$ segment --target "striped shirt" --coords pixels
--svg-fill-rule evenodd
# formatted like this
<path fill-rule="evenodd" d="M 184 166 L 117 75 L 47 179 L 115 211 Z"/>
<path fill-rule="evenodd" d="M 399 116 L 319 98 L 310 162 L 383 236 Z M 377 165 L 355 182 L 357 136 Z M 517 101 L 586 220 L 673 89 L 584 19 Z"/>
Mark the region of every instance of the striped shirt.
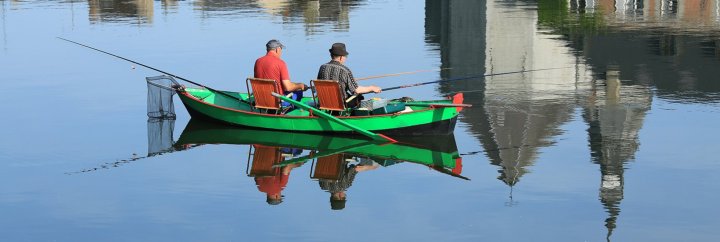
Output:
<path fill-rule="evenodd" d="M 360 162 L 356 165 L 351 165 L 343 169 L 341 177 L 339 180 L 332 180 L 320 179 L 319 182 L 320 188 L 331 193 L 346 191 L 352 184 L 358 171 L 355 168 L 359 166 L 377 166 L 376 162 L 369 158 L 358 157 L 354 158 Z"/>
<path fill-rule="evenodd" d="M 352 167 L 345 168 L 341 177 L 340 180 L 333 180 L 319 179 L 319 185 L 321 189 L 327 191 L 331 193 L 335 193 L 348 190 L 347 189 L 351 186 L 356 174 L 358 173 L 354 168 L 354 166 L 350 166 Z"/>
<path fill-rule="evenodd" d="M 354 95 L 356 90 L 358 86 L 354 78 L 350 69 L 344 65 L 337 61 L 334 60 L 322 65 L 319 70 L 317 78 L 319 80 L 334 80 L 339 82 L 341 89 L 345 91 L 345 98 Z"/>

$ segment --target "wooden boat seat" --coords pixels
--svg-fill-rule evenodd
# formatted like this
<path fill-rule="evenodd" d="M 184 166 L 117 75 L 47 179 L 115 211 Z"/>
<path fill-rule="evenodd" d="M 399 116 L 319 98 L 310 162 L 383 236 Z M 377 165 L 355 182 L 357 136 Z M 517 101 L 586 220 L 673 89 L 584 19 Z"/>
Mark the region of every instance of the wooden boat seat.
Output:
<path fill-rule="evenodd" d="M 274 80 L 270 79 L 250 78 L 246 78 L 246 84 L 248 89 L 248 93 L 250 93 L 254 99 L 254 107 L 259 110 L 268 112 L 273 111 L 276 113 L 282 111 L 281 100 L 271 95 L 272 92 L 282 94 L 281 88 L 279 83 Z M 252 92 L 249 90 L 252 89 Z"/>
<path fill-rule="evenodd" d="M 342 115 L 345 113 L 349 114 L 346 103 L 344 99 L 344 92 L 342 91 L 338 81 L 330 80 L 311 80 L 311 86 L 314 86 L 313 91 L 313 100 L 318 104 L 318 108 L 325 111 L 332 112 L 338 112 Z"/>
<path fill-rule="evenodd" d="M 260 177 L 275 176 L 280 173 L 280 167 L 274 167 L 272 166 L 283 161 L 284 157 L 281 155 L 280 148 L 260 145 L 253 145 L 254 151 L 252 163 L 248 176 L 255 177 Z"/>
<path fill-rule="evenodd" d="M 312 179 L 339 180 L 340 179 L 346 166 L 347 165 L 343 154 L 336 154 L 332 155 L 318 158 L 315 167 L 311 176 Z"/>

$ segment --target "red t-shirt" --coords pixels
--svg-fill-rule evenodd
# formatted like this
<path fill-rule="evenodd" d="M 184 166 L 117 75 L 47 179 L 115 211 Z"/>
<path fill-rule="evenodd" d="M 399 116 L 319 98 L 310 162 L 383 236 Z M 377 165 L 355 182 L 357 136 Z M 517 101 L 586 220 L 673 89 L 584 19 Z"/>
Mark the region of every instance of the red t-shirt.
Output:
<path fill-rule="evenodd" d="M 255 63 L 254 70 L 254 78 L 271 79 L 277 82 L 279 90 L 282 90 L 283 92 L 287 92 L 281 84 L 282 80 L 290 80 L 290 78 L 286 64 L 283 60 L 278 57 L 276 53 L 272 52 L 268 52 L 265 56 L 258 58 Z"/>
<path fill-rule="evenodd" d="M 267 193 L 268 195 L 277 194 L 281 192 L 286 186 L 289 178 L 289 175 L 282 174 L 278 174 L 280 175 L 269 177 L 256 177 L 255 180 L 259 191 Z"/>

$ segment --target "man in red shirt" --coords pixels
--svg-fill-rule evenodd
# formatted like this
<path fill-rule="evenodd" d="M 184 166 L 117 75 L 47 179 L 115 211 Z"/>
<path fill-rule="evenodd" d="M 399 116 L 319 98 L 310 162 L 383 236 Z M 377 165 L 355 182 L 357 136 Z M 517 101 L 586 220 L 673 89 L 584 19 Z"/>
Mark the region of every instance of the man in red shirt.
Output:
<path fill-rule="evenodd" d="M 281 191 L 286 187 L 289 177 L 289 170 L 287 173 L 284 171 L 276 176 L 264 177 L 256 177 L 255 181 L 259 191 L 266 193 L 266 202 L 271 205 L 276 205 L 282 203 L 282 198 Z"/>
<path fill-rule="evenodd" d="M 278 41 L 274 39 L 267 42 L 266 46 L 267 54 L 264 56 L 257 59 L 254 68 L 254 78 L 270 79 L 275 80 L 278 84 L 278 88 L 286 95 L 293 92 L 293 99 L 299 101 L 302 97 L 304 91 L 308 89 L 308 86 L 302 83 L 295 83 L 291 82 L 286 63 L 281 58 L 285 46 Z M 283 101 L 283 106 L 289 106 L 289 103 Z"/>
<path fill-rule="evenodd" d="M 266 193 L 266 202 L 271 205 L 277 205 L 281 203 L 283 197 L 282 192 L 286 186 L 288 182 L 290 173 L 292 169 L 302 166 L 303 163 L 295 163 L 284 166 L 281 168 L 274 168 L 276 169 L 280 169 L 278 173 L 274 176 L 258 177 L 254 178 L 256 184 L 259 191 Z M 298 149 L 297 150 L 293 149 L 290 155 L 298 155 L 303 151 Z"/>

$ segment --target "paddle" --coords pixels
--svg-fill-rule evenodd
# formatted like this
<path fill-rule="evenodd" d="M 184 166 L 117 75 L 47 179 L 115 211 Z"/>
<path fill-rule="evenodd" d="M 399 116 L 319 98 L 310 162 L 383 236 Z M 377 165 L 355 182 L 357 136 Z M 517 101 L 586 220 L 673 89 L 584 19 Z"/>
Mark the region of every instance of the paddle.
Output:
<path fill-rule="evenodd" d="M 427 166 L 434 170 L 451 176 L 459 178 L 466 180 L 472 180 L 468 178 L 459 174 L 455 174 L 444 169 L 440 167 L 431 166 Z"/>
<path fill-rule="evenodd" d="M 322 118 L 332 121 L 349 128 L 376 141 L 381 141 L 398 142 L 391 138 L 381 134 L 377 134 L 341 120 L 340 119 L 308 105 L 284 96 L 273 92 L 272 95 L 283 100 L 303 109 L 313 112 L 313 114 Z"/>
<path fill-rule="evenodd" d="M 207 89 L 214 92 L 236 100 L 242 102 L 250 104 L 249 102 L 217 90 L 195 82 L 189 80 L 179 76 L 169 73 L 147 65 L 125 58 L 105 51 L 86 45 L 73 41 L 59 37 L 56 38 L 75 44 L 97 51 L 106 54 L 141 66 L 167 75 L 187 82 Z"/>
<path fill-rule="evenodd" d="M 336 154 L 341 153 L 347 152 L 347 151 L 369 146 L 370 145 L 377 145 L 377 143 L 370 141 L 366 141 L 368 142 L 359 143 L 339 148 L 329 150 L 321 151 L 317 153 L 311 153 L 307 155 L 299 157 L 284 161 L 280 163 L 273 165 L 273 167 L 280 167 L 285 166 L 296 163 L 301 163 L 314 158 L 319 158 Z"/>
<path fill-rule="evenodd" d="M 418 86 L 436 83 L 455 81 L 473 79 L 481 77 L 495 76 L 513 74 L 538 71 L 556 69 L 566 69 L 564 68 L 546 68 L 544 69 L 540 69 L 521 71 L 508 72 L 492 74 L 480 75 L 461 77 L 448 79 L 444 79 L 432 81 L 413 84 L 404 85 L 400 86 L 385 88 L 382 89 L 383 92 L 398 89 Z"/>

